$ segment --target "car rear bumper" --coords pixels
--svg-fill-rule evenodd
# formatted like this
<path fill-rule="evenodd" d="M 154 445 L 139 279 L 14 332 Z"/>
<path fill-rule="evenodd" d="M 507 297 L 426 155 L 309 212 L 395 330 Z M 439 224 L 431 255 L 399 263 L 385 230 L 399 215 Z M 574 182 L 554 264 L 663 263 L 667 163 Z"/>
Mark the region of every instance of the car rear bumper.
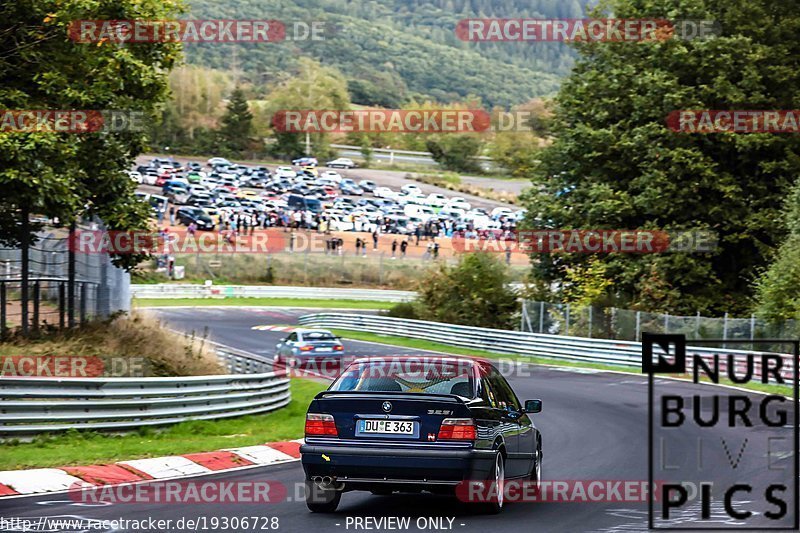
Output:
<path fill-rule="evenodd" d="M 470 448 L 443 449 L 436 447 L 408 447 L 305 444 L 300 447 L 303 468 L 308 477 L 329 476 L 346 485 L 402 485 L 425 484 L 454 486 L 465 480 L 487 480 L 493 470 L 496 452 L 492 450 L 477 450 Z"/>

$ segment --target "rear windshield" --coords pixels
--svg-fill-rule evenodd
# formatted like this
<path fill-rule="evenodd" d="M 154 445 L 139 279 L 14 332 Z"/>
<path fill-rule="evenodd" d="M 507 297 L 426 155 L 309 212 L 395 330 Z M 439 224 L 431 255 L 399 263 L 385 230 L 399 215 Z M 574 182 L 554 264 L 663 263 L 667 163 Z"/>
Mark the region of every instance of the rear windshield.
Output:
<path fill-rule="evenodd" d="M 303 341 L 316 341 L 325 340 L 327 341 L 336 339 L 336 337 L 330 333 L 326 332 L 306 332 L 302 334 Z"/>
<path fill-rule="evenodd" d="M 399 359 L 390 361 L 374 361 L 351 364 L 345 371 L 331 386 L 329 390 L 337 391 L 401 392 L 414 393 L 453 394 L 469 398 L 474 398 L 474 373 L 470 363 L 443 363 L 439 361 L 427 361 L 423 359 L 406 360 Z"/>

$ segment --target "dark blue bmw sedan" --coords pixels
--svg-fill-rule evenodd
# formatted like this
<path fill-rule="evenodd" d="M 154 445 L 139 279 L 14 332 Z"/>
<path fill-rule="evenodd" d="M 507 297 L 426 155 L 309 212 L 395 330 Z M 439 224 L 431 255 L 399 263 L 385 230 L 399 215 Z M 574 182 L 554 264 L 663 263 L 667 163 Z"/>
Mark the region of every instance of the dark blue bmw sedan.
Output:
<path fill-rule="evenodd" d="M 542 438 L 528 414 L 541 412 L 541 400 L 528 400 L 522 405 L 503 376 L 489 362 L 466 358 L 427 356 L 359 359 L 350 364 L 326 391 L 319 393 L 308 407 L 305 429 L 305 444 L 300 447 L 306 479 L 306 503 L 312 512 L 334 512 L 344 491 L 365 490 L 378 494 L 425 491 L 452 494 L 465 483 L 481 482 L 497 487 L 495 498 L 481 503 L 490 512 L 500 512 L 504 502 L 502 487 L 507 479 L 541 481 Z"/>

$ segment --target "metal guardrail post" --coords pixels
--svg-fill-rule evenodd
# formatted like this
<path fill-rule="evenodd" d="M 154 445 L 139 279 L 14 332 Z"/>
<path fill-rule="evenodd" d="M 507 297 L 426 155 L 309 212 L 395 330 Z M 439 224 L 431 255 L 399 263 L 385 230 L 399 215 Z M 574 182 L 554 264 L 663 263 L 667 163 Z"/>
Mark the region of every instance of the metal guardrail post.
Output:
<path fill-rule="evenodd" d="M 21 260 L 21 331 L 23 336 L 28 335 L 29 323 L 29 311 L 28 307 L 29 301 L 29 289 L 28 285 L 29 279 L 29 246 L 30 236 L 29 213 L 28 208 L 25 204 L 21 210 L 20 242 Z"/>
<path fill-rule="evenodd" d="M 76 237 L 76 222 L 73 221 L 70 225 L 70 233 L 71 239 L 68 248 L 68 270 L 67 293 L 67 302 L 68 324 L 70 328 L 75 328 L 75 313 L 76 271 L 76 266 L 75 247 L 77 244 L 74 240 Z M 62 328 L 63 330 L 63 321 Z"/>
<path fill-rule="evenodd" d="M 7 301 L 6 282 L 0 282 L 0 339 L 5 339 L 7 334 Z"/>
<path fill-rule="evenodd" d="M 723 328 L 723 340 L 727 340 L 728 324 L 728 314 L 727 311 L 724 315 Z M 724 348 L 726 347 L 725 343 L 723 343 L 722 347 Z"/>
<path fill-rule="evenodd" d="M 540 306 L 539 327 L 539 332 L 537 333 L 543 333 L 544 327 L 544 302 L 540 302 Z"/>
<path fill-rule="evenodd" d="M 86 314 L 87 298 L 86 283 L 80 283 L 80 325 L 84 326 L 86 322 Z"/>
<path fill-rule="evenodd" d="M 58 284 L 59 317 L 59 326 L 62 331 L 65 327 L 66 309 L 65 294 L 66 296 L 65 284 L 62 282 Z"/>
<path fill-rule="evenodd" d="M 39 328 L 40 302 L 40 285 L 39 281 L 35 281 L 33 287 L 33 318 L 32 327 L 33 331 L 38 332 Z"/>

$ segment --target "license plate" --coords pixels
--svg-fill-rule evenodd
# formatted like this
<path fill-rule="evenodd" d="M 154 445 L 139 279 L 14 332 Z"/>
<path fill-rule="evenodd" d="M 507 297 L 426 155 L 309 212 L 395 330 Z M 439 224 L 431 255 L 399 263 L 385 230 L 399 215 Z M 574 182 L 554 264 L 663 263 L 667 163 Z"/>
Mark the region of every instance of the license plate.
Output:
<path fill-rule="evenodd" d="M 318 352 L 331 352 L 332 350 L 332 348 L 328 347 L 319 347 L 315 349 Z"/>
<path fill-rule="evenodd" d="M 386 420 L 359 420 L 359 433 L 378 433 L 389 434 L 412 435 L 415 433 L 415 422 L 408 421 Z"/>

